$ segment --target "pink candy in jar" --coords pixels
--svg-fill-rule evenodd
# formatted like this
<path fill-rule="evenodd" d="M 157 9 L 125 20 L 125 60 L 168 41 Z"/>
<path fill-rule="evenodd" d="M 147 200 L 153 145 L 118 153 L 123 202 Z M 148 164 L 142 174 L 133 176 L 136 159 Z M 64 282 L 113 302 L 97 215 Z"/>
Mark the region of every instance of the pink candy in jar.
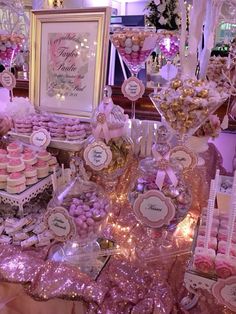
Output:
<path fill-rule="evenodd" d="M 103 224 L 107 216 L 110 207 L 108 201 L 105 199 L 101 199 L 95 191 L 91 193 L 85 193 L 80 195 L 79 198 L 73 198 L 69 210 L 70 215 L 73 217 L 77 228 L 78 235 L 80 239 L 85 239 L 96 236 L 100 231 Z"/>
<path fill-rule="evenodd" d="M 77 231 L 76 240 L 80 243 L 86 243 L 93 240 L 97 239 L 105 226 L 110 208 L 110 203 L 103 190 L 96 184 L 90 181 L 83 181 L 80 177 L 76 178 L 61 190 L 56 191 L 55 195 L 51 202 L 47 205 L 51 208 L 61 206 L 68 210 L 71 217 L 73 217 L 76 227 Z"/>

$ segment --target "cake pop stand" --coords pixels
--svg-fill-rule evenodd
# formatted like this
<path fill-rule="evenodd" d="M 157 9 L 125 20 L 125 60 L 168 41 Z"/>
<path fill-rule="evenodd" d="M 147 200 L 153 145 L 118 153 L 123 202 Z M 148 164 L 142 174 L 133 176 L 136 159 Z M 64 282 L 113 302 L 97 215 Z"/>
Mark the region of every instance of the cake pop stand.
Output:
<path fill-rule="evenodd" d="M 195 306 L 201 294 L 201 290 L 205 290 L 209 293 L 213 295 L 216 300 L 220 303 L 226 306 L 231 310 L 235 312 L 236 310 L 235 294 L 236 290 L 236 276 L 232 276 L 225 279 L 218 278 L 217 276 L 213 276 L 198 272 L 193 269 L 192 262 L 184 275 L 184 283 L 187 290 L 192 294 L 193 294 L 193 298 L 185 297 L 182 299 L 181 304 L 186 310 L 191 308 Z"/>
<path fill-rule="evenodd" d="M 194 269 L 193 264 L 193 257 L 185 273 L 184 278 L 184 282 L 185 286 L 189 293 L 193 295 L 192 299 L 188 296 L 183 298 L 181 302 L 182 307 L 187 310 L 191 309 L 196 305 L 201 294 L 201 290 L 205 290 L 209 293 L 221 304 L 227 307 L 231 310 L 235 312 L 236 310 L 236 301 L 235 297 L 236 291 L 236 276 L 231 276 L 225 279 L 217 277 L 217 275 L 213 274 L 209 274 L 198 271 Z M 198 232 L 198 226 L 196 229 L 192 254 L 195 249 L 197 236 Z"/>

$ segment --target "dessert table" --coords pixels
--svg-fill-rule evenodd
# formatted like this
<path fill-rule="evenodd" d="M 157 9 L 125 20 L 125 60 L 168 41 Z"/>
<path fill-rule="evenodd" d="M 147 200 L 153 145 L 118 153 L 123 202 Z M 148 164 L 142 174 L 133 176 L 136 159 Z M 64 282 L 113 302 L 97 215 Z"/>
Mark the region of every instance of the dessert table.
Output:
<path fill-rule="evenodd" d="M 24 313 L 53 313 L 94 313 L 130 313 L 135 314 L 146 313 L 206 313 L 210 313 L 214 307 L 214 313 L 231 313 L 219 304 L 215 310 L 216 303 L 212 296 L 206 296 L 206 292 L 203 292 L 196 307 L 188 311 L 182 305 L 181 301 L 187 294 L 183 281 L 185 269 L 191 256 L 192 244 L 196 223 L 202 207 L 207 203 L 209 181 L 214 175 L 217 168 L 221 169 L 221 174 L 226 174 L 222 164 L 222 157 L 213 144 L 209 144 L 209 149 L 200 155 L 205 159 L 205 166 L 198 167 L 187 174 L 185 178 L 191 186 L 193 195 L 193 205 L 190 212 L 184 221 L 185 227 L 185 233 L 178 235 L 178 227 L 172 238 L 175 243 L 169 251 L 155 253 L 158 249 L 155 245 L 155 235 L 150 237 L 146 229 L 138 224 L 129 204 L 124 197 L 130 183 L 135 176 L 137 163 L 133 163 L 120 180 L 123 184 L 117 185 L 116 194 L 121 197 L 115 207 L 114 215 L 116 219 L 116 223 L 121 229 L 129 227 L 129 238 L 112 226 L 112 218 L 104 233 L 105 237 L 114 241 L 129 252 L 129 256 L 121 255 L 111 256 L 96 281 L 81 273 L 79 268 L 68 264 L 53 262 L 47 259 L 48 250 L 42 249 L 37 251 L 30 249 L 24 250 L 8 245 L 1 245 L 0 254 L 0 276 L 1 282 L 0 289 L 2 313 L 19 313 L 19 309 Z"/>

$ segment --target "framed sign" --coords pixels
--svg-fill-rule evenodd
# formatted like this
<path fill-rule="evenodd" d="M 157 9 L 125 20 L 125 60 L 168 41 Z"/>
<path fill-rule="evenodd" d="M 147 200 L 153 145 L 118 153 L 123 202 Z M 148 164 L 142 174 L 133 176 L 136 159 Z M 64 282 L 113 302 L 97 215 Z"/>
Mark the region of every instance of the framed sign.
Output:
<path fill-rule="evenodd" d="M 109 38 L 110 8 L 106 7 L 90 8 L 74 10 L 50 10 L 32 11 L 31 18 L 31 47 L 32 51 L 30 65 L 30 99 L 40 110 L 67 115 L 79 116 L 85 120 L 90 118 L 92 111 L 99 103 L 102 97 L 105 81 Z"/>

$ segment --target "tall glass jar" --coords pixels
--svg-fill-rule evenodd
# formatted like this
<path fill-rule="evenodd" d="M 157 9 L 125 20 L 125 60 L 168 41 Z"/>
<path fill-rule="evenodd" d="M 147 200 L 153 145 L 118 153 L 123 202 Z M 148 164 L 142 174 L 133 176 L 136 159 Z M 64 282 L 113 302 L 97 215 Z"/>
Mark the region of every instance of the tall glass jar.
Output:
<path fill-rule="evenodd" d="M 185 218 L 190 208 L 192 200 L 190 188 L 186 184 L 181 175 L 182 167 L 176 161 L 169 160 L 168 155 L 168 145 L 165 143 L 158 143 L 153 146 L 153 153 L 155 157 L 155 152 L 159 152 L 160 159 L 158 160 L 154 157 L 149 157 L 140 161 L 139 168 L 139 176 L 131 188 L 129 195 L 129 200 L 133 207 L 137 219 L 143 224 L 150 228 L 150 232 L 155 232 L 161 236 L 163 236 L 163 231 L 174 231 L 177 224 Z M 154 226 L 156 225 L 145 218 L 148 217 L 148 213 L 137 214 L 137 204 L 141 204 L 141 202 L 136 200 L 146 199 L 146 207 L 149 206 L 153 209 L 161 211 L 156 205 L 152 203 L 155 197 L 162 198 L 159 204 L 163 202 L 167 204 L 167 209 L 163 209 L 163 212 L 168 209 L 168 205 L 172 211 L 168 220 L 163 220 L 162 225 L 157 221 L 158 228 Z M 152 200 L 147 197 L 154 197 Z"/>
<path fill-rule="evenodd" d="M 62 207 L 68 211 L 68 213 L 73 219 L 75 225 L 76 233 L 72 240 L 65 242 L 63 249 L 65 260 L 78 264 L 82 271 L 86 272 L 93 261 L 93 259 L 99 249 L 99 246 L 96 240 L 100 236 L 103 229 L 106 225 L 110 208 L 110 202 L 102 188 L 95 183 L 90 181 L 86 181 L 78 176 L 64 187 L 55 192 L 53 199 L 48 203 L 48 209 Z"/>
<path fill-rule="evenodd" d="M 133 150 L 133 144 L 131 139 L 129 136 L 129 129 L 128 116 L 124 114 L 124 110 L 119 106 L 114 104 L 111 98 L 111 90 L 109 86 L 104 89 L 104 99 L 94 111 L 91 119 L 92 135 L 88 140 L 87 145 L 97 142 L 103 142 L 111 153 L 111 158 L 110 162 L 98 170 L 93 168 L 95 174 L 99 176 L 105 184 L 106 188 L 114 188 L 118 178 L 124 173 L 130 161 Z"/>

